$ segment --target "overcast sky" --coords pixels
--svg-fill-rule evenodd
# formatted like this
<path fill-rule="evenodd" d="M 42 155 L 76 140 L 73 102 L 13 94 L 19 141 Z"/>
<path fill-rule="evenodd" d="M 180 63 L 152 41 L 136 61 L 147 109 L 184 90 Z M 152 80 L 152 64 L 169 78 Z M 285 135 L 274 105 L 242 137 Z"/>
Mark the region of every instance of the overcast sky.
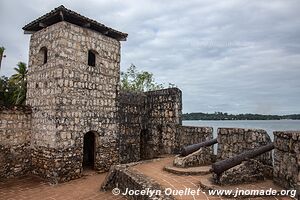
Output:
<path fill-rule="evenodd" d="M 62 4 L 68 8 L 113 28 L 129 34 L 127 42 L 122 42 L 121 70 L 125 70 L 132 62 L 141 70 L 152 72 L 159 83 L 166 83 L 170 82 L 175 84 L 183 91 L 183 112 L 212 112 L 219 111 L 231 113 L 248 113 L 279 114 L 300 113 L 300 0 L 269 1 L 263 0 L 228 0 L 224 1 L 216 0 L 191 0 L 187 1 L 177 0 L 162 1 L 120 0 L 90 0 L 60 1 L 28 0 L 24 1 L 12 0 L 0 0 L 0 45 L 6 48 L 6 56 L 3 60 L 0 75 L 10 76 L 13 72 L 13 68 L 19 60 L 28 62 L 29 35 L 24 35 L 21 27 Z"/>

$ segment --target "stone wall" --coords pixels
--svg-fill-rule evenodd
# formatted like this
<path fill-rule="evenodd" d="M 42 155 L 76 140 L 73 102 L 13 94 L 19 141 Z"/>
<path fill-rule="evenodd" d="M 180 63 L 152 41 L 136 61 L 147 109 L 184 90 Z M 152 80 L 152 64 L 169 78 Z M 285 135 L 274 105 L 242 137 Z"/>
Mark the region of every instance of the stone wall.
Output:
<path fill-rule="evenodd" d="M 143 154 L 145 159 L 149 158 L 153 158 L 161 154 L 167 154 L 174 153 L 175 147 L 175 137 L 177 129 L 177 126 L 182 124 L 181 118 L 182 110 L 182 92 L 177 88 L 171 88 L 167 89 L 159 90 L 147 92 L 144 94 L 147 96 L 146 101 L 146 109 L 147 129 L 142 137 L 146 140 L 142 141 L 144 145 L 144 152 Z"/>
<path fill-rule="evenodd" d="M 298 200 L 300 196 L 300 131 L 274 131 L 274 144 L 275 148 L 274 153 L 274 167 L 273 180 L 278 184 L 288 189 L 296 189 L 298 194 Z"/>
<path fill-rule="evenodd" d="M 26 108 L 14 108 L 12 109 L 0 108 L 0 178 L 8 178 L 17 176 L 25 174 L 31 169 L 30 154 L 30 146 L 31 124 L 31 109 L 24 107 Z"/>
<path fill-rule="evenodd" d="M 223 160 L 232 157 L 241 153 L 245 151 L 253 149 L 257 147 L 263 146 L 272 142 L 269 136 L 265 130 L 257 129 L 253 129 L 231 128 L 218 128 L 218 135 L 217 139 L 218 143 L 217 160 Z M 263 154 L 257 158 L 260 161 L 264 164 L 268 165 L 272 165 L 272 152 L 268 152 Z"/>
<path fill-rule="evenodd" d="M 138 161 L 140 160 L 141 150 L 140 152 L 141 146 L 141 134 L 145 127 L 145 104 L 146 96 L 142 93 L 136 93 L 120 91 L 118 98 L 119 109 L 118 110 L 119 132 L 120 132 L 119 139 L 119 146 L 120 162 L 123 163 Z"/>
<path fill-rule="evenodd" d="M 91 130 L 95 135 L 95 160 L 94 169 L 101 171 L 107 171 L 112 164 L 119 163 L 117 136 L 117 106 L 116 97 L 120 74 L 120 42 L 88 29 L 82 28 L 67 22 L 59 22 L 32 34 L 30 42 L 27 102 L 32 108 L 32 141 L 33 157 L 34 173 L 51 178 L 54 182 L 67 180 L 81 176 L 83 156 L 83 136 Z M 96 53 L 96 66 L 88 66 L 88 53 L 89 49 Z M 40 52 L 43 47 L 47 48 L 48 59 L 46 64 L 40 63 Z"/>
<path fill-rule="evenodd" d="M 178 126 L 176 134 L 175 147 L 175 153 L 180 153 L 180 151 L 182 147 L 207 141 L 208 140 L 213 139 L 213 128 L 209 127 L 202 127 L 182 126 Z M 211 146 L 211 152 L 213 155 L 213 146 Z"/>
<path fill-rule="evenodd" d="M 177 126 L 181 123 L 181 91 L 176 88 L 171 88 L 141 93 L 134 93 L 121 91 L 118 96 L 119 105 L 118 109 L 119 129 L 120 129 L 119 138 L 120 143 L 119 147 L 121 163 L 125 163 L 145 159 L 150 159 L 166 153 L 173 153 L 175 148 L 175 135 L 177 130 Z"/>
<path fill-rule="evenodd" d="M 118 96 L 118 111 L 119 133 L 119 145 L 120 159 L 121 163 L 126 163 L 146 159 L 151 159 L 163 154 L 168 154 L 179 153 L 179 149 L 184 146 L 205 141 L 212 138 L 212 128 L 200 127 L 189 127 L 181 126 L 181 113 L 182 106 L 181 101 L 182 95 L 180 90 L 176 88 L 168 88 L 170 89 L 165 89 L 143 93 L 134 93 L 121 91 Z"/>

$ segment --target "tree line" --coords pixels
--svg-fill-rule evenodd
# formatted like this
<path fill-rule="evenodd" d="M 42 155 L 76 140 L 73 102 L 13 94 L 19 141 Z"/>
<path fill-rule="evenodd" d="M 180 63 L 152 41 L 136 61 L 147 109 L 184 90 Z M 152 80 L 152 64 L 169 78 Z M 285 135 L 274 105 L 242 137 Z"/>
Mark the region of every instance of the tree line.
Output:
<path fill-rule="evenodd" d="M 182 119 L 185 120 L 281 120 L 288 119 L 299 120 L 300 118 L 300 114 L 282 115 L 272 115 L 252 114 L 249 113 L 245 114 L 230 114 L 221 112 L 209 113 L 195 112 L 197 113 L 186 113 L 182 115 Z"/>
<path fill-rule="evenodd" d="M 155 81 L 153 73 L 152 73 L 145 71 L 141 71 L 137 70 L 137 68 L 134 64 L 130 64 L 132 65 L 124 72 L 121 72 L 121 79 L 120 81 L 121 89 L 126 91 L 143 92 L 157 90 L 169 87 L 169 88 L 174 87 L 177 85 L 170 83 L 166 86 L 164 84 L 160 84 Z"/>

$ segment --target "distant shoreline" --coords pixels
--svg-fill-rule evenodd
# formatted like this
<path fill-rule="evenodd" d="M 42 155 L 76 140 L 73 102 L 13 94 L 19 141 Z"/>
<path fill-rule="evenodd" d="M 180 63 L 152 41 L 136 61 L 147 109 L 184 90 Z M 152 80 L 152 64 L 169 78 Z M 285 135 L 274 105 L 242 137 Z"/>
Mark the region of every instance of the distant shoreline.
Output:
<path fill-rule="evenodd" d="M 219 112 L 211 113 L 203 113 L 200 112 L 196 113 L 186 113 L 182 115 L 182 120 L 204 120 L 202 121 L 213 120 L 217 121 L 220 120 L 300 120 L 300 114 L 282 115 L 272 115 L 252 114 L 231 114 Z"/>
<path fill-rule="evenodd" d="M 292 120 L 300 120 L 300 119 L 181 119 L 184 121 L 253 121 L 257 120 L 266 121 L 270 120 L 277 121 Z"/>

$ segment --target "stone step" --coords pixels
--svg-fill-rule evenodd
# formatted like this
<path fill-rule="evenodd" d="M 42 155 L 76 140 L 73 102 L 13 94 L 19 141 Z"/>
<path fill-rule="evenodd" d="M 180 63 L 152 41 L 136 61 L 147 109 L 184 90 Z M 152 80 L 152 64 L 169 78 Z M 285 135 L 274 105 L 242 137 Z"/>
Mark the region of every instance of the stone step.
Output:
<path fill-rule="evenodd" d="M 183 168 L 170 165 L 164 167 L 164 170 L 171 173 L 181 175 L 205 175 L 210 173 L 211 165 L 205 166 L 193 167 Z"/>

